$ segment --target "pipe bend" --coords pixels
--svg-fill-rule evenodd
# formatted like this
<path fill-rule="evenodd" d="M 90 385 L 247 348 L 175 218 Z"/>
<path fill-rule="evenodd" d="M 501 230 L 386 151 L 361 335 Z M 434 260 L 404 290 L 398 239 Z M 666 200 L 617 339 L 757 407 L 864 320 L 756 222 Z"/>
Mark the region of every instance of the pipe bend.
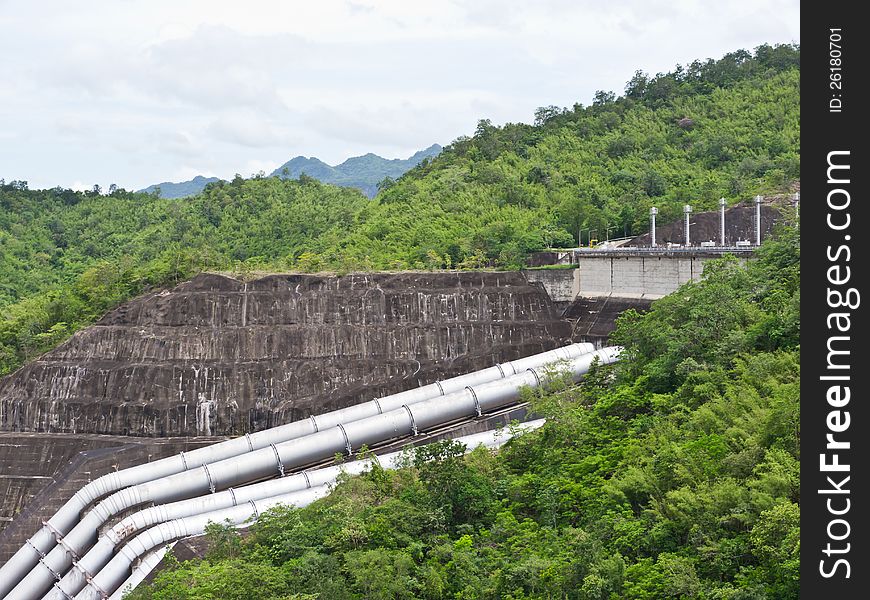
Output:
<path fill-rule="evenodd" d="M 105 522 L 113 516 L 129 508 L 139 505 L 144 501 L 141 496 L 138 486 L 133 486 L 116 492 L 95 506 L 93 510 L 89 512 L 81 522 L 92 521 L 96 518 L 100 519 L 98 526 Z"/>
<path fill-rule="evenodd" d="M 69 505 L 69 510 L 76 510 L 80 512 L 101 499 L 123 487 L 116 471 L 101 476 L 95 479 L 76 491 L 71 500 L 75 500 L 75 502 L 68 502 L 61 510 Z M 78 507 L 74 507 L 77 503 Z"/>
<path fill-rule="evenodd" d="M 119 554 L 130 561 L 135 561 L 139 554 L 139 548 L 145 548 L 145 544 L 141 541 L 141 535 L 133 538 L 125 545 L 120 548 L 116 556 Z"/>

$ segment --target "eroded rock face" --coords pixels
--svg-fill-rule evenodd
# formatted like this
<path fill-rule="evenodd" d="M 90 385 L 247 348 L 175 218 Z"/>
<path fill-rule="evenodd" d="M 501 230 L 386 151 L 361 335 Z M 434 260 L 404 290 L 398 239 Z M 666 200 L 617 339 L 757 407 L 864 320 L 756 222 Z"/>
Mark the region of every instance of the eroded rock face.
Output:
<path fill-rule="evenodd" d="M 0 428 L 9 431 L 47 431 L 155 436 L 184 435 L 228 435 L 258 430 L 519 357 L 547 350 L 569 342 L 571 325 L 559 318 L 542 286 L 529 284 L 520 273 L 464 273 L 357 274 L 340 277 L 305 275 L 273 275 L 247 283 L 219 275 L 203 274 L 170 290 L 144 296 L 121 306 L 49 353 L 0 381 Z"/>

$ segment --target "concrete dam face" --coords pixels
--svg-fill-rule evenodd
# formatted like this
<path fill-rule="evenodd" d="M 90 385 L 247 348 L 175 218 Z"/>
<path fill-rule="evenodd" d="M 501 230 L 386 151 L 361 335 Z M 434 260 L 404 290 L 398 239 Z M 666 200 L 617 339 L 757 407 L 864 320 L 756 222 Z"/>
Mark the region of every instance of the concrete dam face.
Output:
<path fill-rule="evenodd" d="M 122 305 L 53 350 L 0 381 L 0 431 L 93 434 L 155 437 L 236 435 L 273 426 L 564 345 L 573 336 L 570 322 L 563 320 L 541 284 L 532 284 L 519 272 L 464 272 L 452 273 L 355 274 L 346 276 L 272 275 L 248 282 L 213 274 L 202 274 L 167 291 L 152 293 Z"/>
<path fill-rule="evenodd" d="M 168 456 L 235 435 L 263 429 L 563 346 L 572 340 L 572 323 L 562 318 L 542 283 L 530 283 L 521 272 L 356 274 L 344 276 L 272 275 L 250 282 L 204 273 L 174 288 L 145 295 L 119 307 L 60 346 L 0 380 L 0 565 L 47 519 L 82 485 L 108 472 Z"/>

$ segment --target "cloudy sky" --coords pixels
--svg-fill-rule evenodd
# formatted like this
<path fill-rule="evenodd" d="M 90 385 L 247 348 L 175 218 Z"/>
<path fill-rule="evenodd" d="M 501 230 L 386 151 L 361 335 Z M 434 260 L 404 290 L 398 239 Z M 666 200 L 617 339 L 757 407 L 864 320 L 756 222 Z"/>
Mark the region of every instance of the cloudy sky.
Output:
<path fill-rule="evenodd" d="M 677 65 L 763 44 L 799 42 L 799 0 L 541 0 L 286 0 L 282 1 L 174 0 L 0 0 L 0 178 L 29 180 L 31 188 L 61 186 L 83 188 L 114 183 L 131 190 L 167 180 L 180 181 L 201 174 L 226 178 L 271 170 L 295 155 L 316 156 L 331 164 L 367 152 L 403 158 L 435 142 L 443 144 L 472 133 L 479 118 L 489 118 L 494 123 L 531 122 L 536 106 L 590 104 L 596 89 L 620 91 L 635 71 L 665 72 Z"/>

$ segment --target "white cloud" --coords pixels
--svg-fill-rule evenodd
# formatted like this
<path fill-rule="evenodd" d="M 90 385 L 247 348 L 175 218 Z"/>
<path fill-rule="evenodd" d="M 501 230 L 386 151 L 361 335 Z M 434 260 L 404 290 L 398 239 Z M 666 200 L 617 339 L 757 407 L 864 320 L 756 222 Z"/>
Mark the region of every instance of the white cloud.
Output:
<path fill-rule="evenodd" d="M 179 130 L 159 135 L 157 142 L 160 151 L 184 157 L 193 157 L 199 155 L 203 149 L 203 144 L 187 131 Z"/>
<path fill-rule="evenodd" d="M 254 159 L 250 159 L 245 162 L 244 168 L 240 171 L 240 175 L 247 176 L 255 175 L 259 173 L 263 173 L 268 176 L 281 164 L 273 160 L 265 159 L 266 160 Z"/>
<path fill-rule="evenodd" d="M 294 145 L 295 138 L 289 129 L 280 123 L 257 114 L 251 111 L 236 111 L 223 114 L 214 120 L 207 129 L 207 135 L 218 141 L 252 148 L 287 147 Z"/>
<path fill-rule="evenodd" d="M 69 187 L 71 189 L 75 191 L 87 191 L 93 189 L 93 185 L 86 184 L 79 180 L 75 180 Z"/>
<path fill-rule="evenodd" d="M 91 128 L 84 119 L 77 115 L 64 114 L 55 117 L 55 128 L 58 134 L 62 136 L 78 137 L 86 133 Z"/>
<path fill-rule="evenodd" d="M 178 182 L 191 180 L 197 176 L 210 177 L 220 177 L 218 175 L 207 168 L 187 165 L 184 165 L 171 173 L 170 181 Z"/>
<path fill-rule="evenodd" d="M 420 143 L 408 145 L 408 140 L 422 140 L 427 139 L 447 143 L 453 139 L 444 141 L 444 131 L 456 132 L 474 128 L 476 123 L 456 116 L 469 114 L 472 105 L 488 104 L 494 109 L 497 102 L 484 91 L 472 91 L 463 94 L 434 94 L 428 97 L 415 97 L 378 105 L 372 102 L 365 102 L 352 106 L 323 105 L 315 107 L 306 113 L 305 124 L 308 128 L 328 138 L 377 147 L 404 148 L 403 152 L 420 149 Z"/>

